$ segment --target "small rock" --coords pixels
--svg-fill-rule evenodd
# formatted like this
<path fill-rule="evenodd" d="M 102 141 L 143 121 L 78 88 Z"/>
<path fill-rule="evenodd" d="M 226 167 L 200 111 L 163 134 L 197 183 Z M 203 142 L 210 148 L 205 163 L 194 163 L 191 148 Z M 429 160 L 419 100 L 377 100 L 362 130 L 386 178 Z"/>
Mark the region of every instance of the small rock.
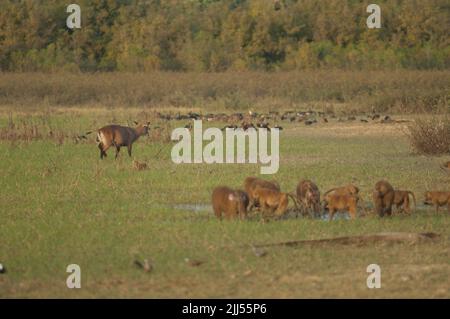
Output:
<path fill-rule="evenodd" d="M 267 255 L 267 251 L 261 248 L 259 248 L 252 246 L 252 250 L 254 254 L 258 257 L 263 257 Z"/>

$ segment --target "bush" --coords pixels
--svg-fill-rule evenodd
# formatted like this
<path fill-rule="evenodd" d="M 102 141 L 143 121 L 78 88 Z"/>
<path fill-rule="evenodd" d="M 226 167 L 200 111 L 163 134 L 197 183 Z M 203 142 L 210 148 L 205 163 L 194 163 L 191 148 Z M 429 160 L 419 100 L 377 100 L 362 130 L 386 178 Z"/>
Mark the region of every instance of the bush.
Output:
<path fill-rule="evenodd" d="M 409 127 L 409 136 L 412 147 L 417 153 L 427 155 L 441 155 L 450 153 L 450 117 L 446 116 L 442 117 L 435 117 L 428 119 L 424 119 L 416 120 L 414 124 Z"/>

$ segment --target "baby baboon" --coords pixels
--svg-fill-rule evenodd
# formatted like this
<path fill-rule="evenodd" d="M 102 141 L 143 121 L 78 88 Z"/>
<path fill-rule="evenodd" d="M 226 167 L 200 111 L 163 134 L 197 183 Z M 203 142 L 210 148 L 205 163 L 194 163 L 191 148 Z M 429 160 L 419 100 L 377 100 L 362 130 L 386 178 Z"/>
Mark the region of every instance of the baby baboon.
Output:
<path fill-rule="evenodd" d="M 288 197 L 291 197 L 297 209 L 296 199 L 292 194 L 280 192 L 280 191 L 259 186 L 257 186 L 253 193 L 254 199 L 260 204 L 263 215 L 269 214 L 271 215 L 275 214 L 276 217 L 280 217 L 285 214 L 288 204 Z"/>
<path fill-rule="evenodd" d="M 254 193 L 256 188 L 259 187 L 265 188 L 277 191 L 279 192 L 280 188 L 279 184 L 275 181 L 268 181 L 255 177 L 247 177 L 244 182 L 244 187 L 245 191 L 248 195 L 249 199 L 249 205 L 248 210 L 251 210 L 255 205 L 255 207 L 259 206 L 259 202 L 255 199 Z"/>
<path fill-rule="evenodd" d="M 401 210 L 409 214 L 411 213 L 409 195 L 411 195 L 413 199 L 414 203 L 414 208 L 416 208 L 416 201 L 414 193 L 410 191 L 406 190 L 395 190 L 394 193 L 394 203 L 396 207 L 397 211 L 399 211 L 401 206 L 403 206 Z"/>
<path fill-rule="evenodd" d="M 228 187 L 224 186 L 214 188 L 212 195 L 212 204 L 215 215 L 220 219 L 222 219 L 222 214 L 224 214 L 225 218 L 230 219 L 237 218 L 244 219 L 247 213 L 248 197 L 246 193 L 240 190 L 234 190 Z"/>
<path fill-rule="evenodd" d="M 309 180 L 301 180 L 298 184 L 296 189 L 296 193 L 298 201 L 303 204 L 304 207 L 309 215 L 312 211 L 315 216 L 320 215 L 321 211 L 320 200 L 320 193 L 319 189 L 316 184 Z"/>
<path fill-rule="evenodd" d="M 447 204 L 447 209 L 450 214 L 450 192 L 436 191 L 429 191 L 425 193 L 425 197 L 424 204 L 429 205 L 434 205 L 435 207 L 436 213 L 438 213 L 440 205 L 441 206 L 445 206 L 443 205 Z"/>
<path fill-rule="evenodd" d="M 356 219 L 357 207 L 358 197 L 354 195 L 347 194 L 341 195 L 342 194 L 328 193 L 328 200 L 329 218 L 330 222 L 333 218 L 335 213 L 338 212 L 348 211 L 352 219 Z"/>
<path fill-rule="evenodd" d="M 394 200 L 394 190 L 392 186 L 386 181 L 382 180 L 375 184 L 375 189 L 373 193 L 373 199 L 374 203 L 375 211 L 381 218 L 386 214 L 390 216 L 392 213 L 392 207 Z"/>
<path fill-rule="evenodd" d="M 147 168 L 147 163 L 143 162 L 142 163 L 136 160 L 134 160 L 133 163 L 133 168 L 136 170 L 146 170 Z"/>

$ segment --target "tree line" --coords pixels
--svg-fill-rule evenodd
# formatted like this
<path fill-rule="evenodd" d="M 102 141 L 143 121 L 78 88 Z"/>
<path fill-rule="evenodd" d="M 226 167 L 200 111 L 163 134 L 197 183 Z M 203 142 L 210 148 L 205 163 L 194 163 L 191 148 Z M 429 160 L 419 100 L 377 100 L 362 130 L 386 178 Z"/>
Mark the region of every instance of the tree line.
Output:
<path fill-rule="evenodd" d="M 59 0 L 3 0 L 0 4 L 0 70 L 5 71 L 131 71 L 205 71 L 209 72 L 255 70 L 293 70 L 331 68 L 354 69 L 447 69 L 450 65 L 450 43 L 448 33 L 450 22 L 450 5 L 448 0 L 378 0 L 377 4 L 381 7 L 382 28 L 378 29 L 369 29 L 366 24 L 367 16 L 366 7 L 373 1 L 353 0 L 161 0 L 76 0 L 81 8 L 81 29 L 69 30 L 66 25 L 68 2 Z"/>

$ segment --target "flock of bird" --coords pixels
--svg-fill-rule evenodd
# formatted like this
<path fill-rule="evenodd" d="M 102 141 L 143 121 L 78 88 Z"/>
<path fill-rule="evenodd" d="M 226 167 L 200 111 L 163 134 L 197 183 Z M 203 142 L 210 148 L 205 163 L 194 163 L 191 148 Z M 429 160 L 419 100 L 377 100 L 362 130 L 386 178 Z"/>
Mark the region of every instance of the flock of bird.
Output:
<path fill-rule="evenodd" d="M 210 113 L 204 114 L 193 112 L 189 112 L 185 114 L 176 113 L 175 115 L 171 114 L 157 113 L 157 117 L 163 121 L 200 120 L 210 122 L 215 121 L 229 123 L 221 129 L 229 128 L 234 129 L 241 128 L 245 130 L 252 128 L 264 128 L 268 129 L 273 128 L 283 129 L 283 127 L 277 124 L 271 125 L 270 123 L 277 123 L 281 122 L 290 123 L 303 123 L 308 126 L 319 123 L 328 123 L 332 119 L 338 122 L 353 122 L 358 121 L 364 123 L 374 122 L 379 123 L 397 123 L 406 122 L 409 120 L 394 120 L 390 115 L 383 115 L 376 113 L 358 117 L 353 115 L 339 117 L 332 113 L 311 110 L 307 111 L 297 111 L 291 110 L 281 113 L 276 111 L 272 111 L 267 113 L 259 113 L 251 111 L 247 113 L 238 112 L 230 114 L 222 113 Z M 189 123 L 185 127 L 191 129 L 193 124 Z"/>

